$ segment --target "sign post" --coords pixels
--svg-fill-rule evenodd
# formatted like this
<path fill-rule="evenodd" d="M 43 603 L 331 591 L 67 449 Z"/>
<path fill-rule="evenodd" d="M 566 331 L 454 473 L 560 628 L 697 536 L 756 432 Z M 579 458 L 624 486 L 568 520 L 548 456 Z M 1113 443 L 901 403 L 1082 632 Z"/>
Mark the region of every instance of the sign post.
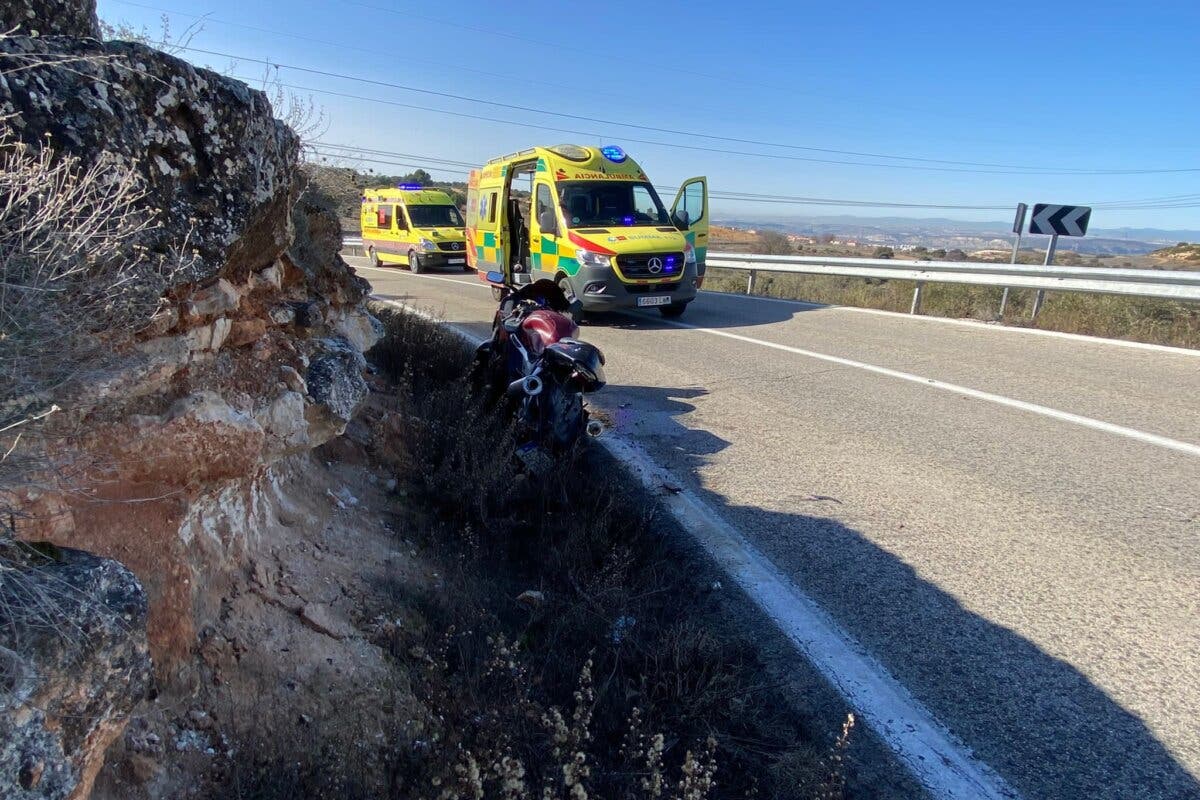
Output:
<path fill-rule="evenodd" d="M 1013 247 L 1010 263 L 1016 264 L 1022 236 L 1022 231 L 1026 217 L 1027 207 L 1026 203 L 1018 203 L 1013 226 L 1013 231 L 1016 235 Z M 1003 291 L 998 315 L 1001 320 L 1003 318 L 1008 300 L 1010 291 L 1009 287 L 1005 287 Z"/>
<path fill-rule="evenodd" d="M 1047 247 L 1044 265 L 1049 267 L 1053 262 L 1059 236 L 1085 236 L 1090 219 L 1091 207 L 1044 204 L 1034 204 L 1032 218 L 1029 228 L 1030 234 L 1050 235 L 1051 239 Z M 1044 302 L 1044 290 L 1040 289 L 1036 291 L 1030 319 L 1035 319 Z"/>

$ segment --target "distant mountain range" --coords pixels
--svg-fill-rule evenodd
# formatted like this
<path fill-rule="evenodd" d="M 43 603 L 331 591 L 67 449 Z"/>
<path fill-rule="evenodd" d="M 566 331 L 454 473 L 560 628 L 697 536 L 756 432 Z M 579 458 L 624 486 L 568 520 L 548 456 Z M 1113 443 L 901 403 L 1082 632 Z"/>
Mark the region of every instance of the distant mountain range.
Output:
<path fill-rule="evenodd" d="M 1010 248 L 1012 244 L 1011 222 L 977 222 L 940 218 L 862 217 L 843 215 L 805 217 L 765 215 L 714 220 L 717 224 L 740 228 L 769 229 L 809 236 L 834 235 L 843 240 L 852 240 L 862 244 L 897 247 L 923 246 L 933 248 L 972 250 Z M 1084 237 L 1059 237 L 1058 249 L 1088 254 L 1140 255 L 1183 241 L 1200 242 L 1200 230 L 1168 230 L 1148 228 L 1130 228 L 1112 229 L 1094 228 Z M 1024 247 L 1043 246 L 1048 237 L 1025 235 L 1022 243 Z"/>

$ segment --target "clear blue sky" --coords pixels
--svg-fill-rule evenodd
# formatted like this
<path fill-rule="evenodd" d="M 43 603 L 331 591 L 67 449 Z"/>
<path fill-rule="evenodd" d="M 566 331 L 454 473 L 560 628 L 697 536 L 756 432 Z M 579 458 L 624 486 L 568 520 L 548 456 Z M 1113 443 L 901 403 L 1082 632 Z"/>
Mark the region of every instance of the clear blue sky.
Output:
<path fill-rule="evenodd" d="M 238 55 L 243 61 L 188 51 L 183 57 L 243 77 L 260 77 L 265 67 L 253 58 L 543 110 L 715 136 L 909 158 L 1076 170 L 1194 169 L 1198 171 L 1155 174 L 1009 174 L 902 169 L 878 164 L 988 169 L 747 144 L 570 119 L 282 69 L 283 83 L 401 103 L 578 131 L 572 135 L 311 92 L 332 119 L 323 141 L 471 163 L 534 145 L 568 141 L 622 143 L 661 186 L 706 173 L 713 190 L 904 203 L 1004 206 L 1025 202 L 1096 203 L 1191 195 L 1192 208 L 1095 209 L 1092 227 L 1200 228 L 1200 4 L 1193 0 L 1140 3 L 855 2 L 799 3 L 789 0 L 588 3 L 464 1 L 444 3 L 328 0 L 100 0 L 101 18 L 158 31 L 165 10 L 176 34 L 202 14 L 209 15 L 192 46 Z M 1012 212 L 765 205 L 726 200 L 715 203 L 716 214 L 844 214 L 1009 219 Z M 682 149 L 680 145 L 810 159 L 868 162 L 872 167 Z M 417 159 L 378 158 L 426 165 L 435 176 L 453 178 L 456 170 Z M 406 168 L 357 162 L 388 173 Z"/>

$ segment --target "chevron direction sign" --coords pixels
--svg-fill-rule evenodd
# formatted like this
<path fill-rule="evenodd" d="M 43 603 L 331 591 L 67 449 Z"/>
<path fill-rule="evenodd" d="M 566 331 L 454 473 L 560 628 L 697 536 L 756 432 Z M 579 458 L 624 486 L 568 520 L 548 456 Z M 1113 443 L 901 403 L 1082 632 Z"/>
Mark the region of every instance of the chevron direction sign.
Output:
<path fill-rule="evenodd" d="M 1044 204 L 1034 204 L 1029 230 L 1030 234 L 1074 236 L 1085 236 L 1091 212 L 1091 207 Z"/>

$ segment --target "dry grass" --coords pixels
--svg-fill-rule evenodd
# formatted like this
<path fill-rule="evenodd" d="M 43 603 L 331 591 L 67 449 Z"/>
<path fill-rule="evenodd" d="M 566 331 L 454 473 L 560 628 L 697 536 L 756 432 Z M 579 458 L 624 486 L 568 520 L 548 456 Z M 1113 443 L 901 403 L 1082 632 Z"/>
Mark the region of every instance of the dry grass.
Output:
<path fill-rule="evenodd" d="M 1049 292 L 1037 320 L 1030 322 L 1033 291 L 1014 290 L 1011 294 L 1003 321 L 1011 325 L 1185 347 L 1200 348 L 1200 305 L 1166 300 Z M 914 285 L 911 281 L 864 279 L 823 276 L 801 276 L 758 273 L 755 293 L 764 296 L 902 312 L 909 311 Z M 921 313 L 937 316 L 986 320 L 996 320 L 1002 292 L 1000 288 L 963 286 L 947 284 L 926 284 Z M 712 268 L 706 275 L 705 290 L 745 293 L 746 276 L 744 272 Z"/>
<path fill-rule="evenodd" d="M 287 758 L 252 758 L 218 796 L 262 800 L 297 796 L 353 798 L 607 798 L 611 800 L 842 797 L 847 769 L 835 732 L 805 730 L 785 693 L 764 683 L 764 668 L 751 641 L 724 628 L 718 601 L 664 532 L 657 505 L 597 449 L 585 449 L 538 481 L 516 474 L 506 423 L 478 404 L 466 376 L 470 356 L 455 337 L 412 316 L 379 309 L 389 333 L 371 355 L 379 371 L 395 382 L 397 408 L 407 421 L 406 435 L 377 448 L 401 478 L 398 528 L 440 562 L 444 591 L 425 596 L 400 583 L 392 588 L 395 604 L 421 610 L 427 634 L 395 630 L 380 645 L 396 658 L 397 670 L 427 707 L 420 719 L 397 722 L 398 735 L 367 758 L 344 731 L 313 743 L 275 745 Z M 326 780 L 350 772 L 354 785 Z"/>

